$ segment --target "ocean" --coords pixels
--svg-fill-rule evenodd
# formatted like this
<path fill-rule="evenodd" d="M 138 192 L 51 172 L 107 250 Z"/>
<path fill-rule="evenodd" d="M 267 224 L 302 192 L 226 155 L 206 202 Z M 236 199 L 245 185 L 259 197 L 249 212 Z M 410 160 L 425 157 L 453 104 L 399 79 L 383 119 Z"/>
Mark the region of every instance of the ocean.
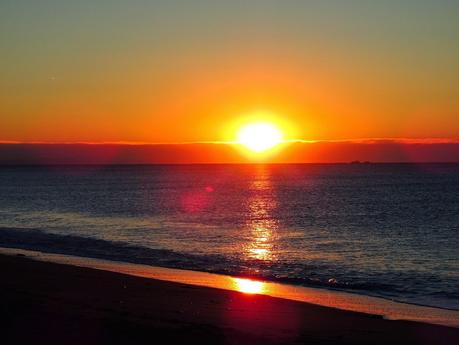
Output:
<path fill-rule="evenodd" d="M 193 270 L 256 278 L 283 283 L 343 290 L 405 302 L 459 310 L 459 164 L 313 164 L 261 165 L 167 165 L 113 166 L 13 166 L 0 168 L 0 246 Z"/>

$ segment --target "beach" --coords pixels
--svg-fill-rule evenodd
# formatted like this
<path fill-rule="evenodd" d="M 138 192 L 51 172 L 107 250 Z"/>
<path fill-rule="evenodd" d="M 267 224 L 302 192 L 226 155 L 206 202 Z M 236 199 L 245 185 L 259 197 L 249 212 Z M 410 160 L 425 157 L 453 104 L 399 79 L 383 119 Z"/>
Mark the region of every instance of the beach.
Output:
<path fill-rule="evenodd" d="M 183 1 L 0 1 L 1 44 L 0 79 L 0 331 L 0 345 L 182 345 L 341 345 L 459 345 L 459 19 L 459 1 L 215 1 L 205 0 Z"/>
<path fill-rule="evenodd" d="M 410 321 L 388 321 L 379 316 L 346 311 L 272 297 L 150 279 L 100 270 L 32 260 L 26 257 L 0 255 L 0 266 L 4 278 L 1 286 L 1 319 L 3 344 L 127 344 L 151 343 L 164 344 L 198 343 L 205 344 L 414 344 L 459 344 L 459 329 Z"/>

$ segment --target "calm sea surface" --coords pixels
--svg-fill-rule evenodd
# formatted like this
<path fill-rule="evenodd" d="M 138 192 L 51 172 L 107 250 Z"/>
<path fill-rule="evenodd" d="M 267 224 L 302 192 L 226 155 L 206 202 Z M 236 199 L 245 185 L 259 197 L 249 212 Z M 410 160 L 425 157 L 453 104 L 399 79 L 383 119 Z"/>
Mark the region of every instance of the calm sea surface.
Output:
<path fill-rule="evenodd" d="M 338 164 L 334 165 L 224 165 L 128 166 L 0 167 L 0 246 L 22 248 L 155 265 L 254 277 L 296 284 L 342 289 L 414 303 L 459 309 L 459 164 Z"/>

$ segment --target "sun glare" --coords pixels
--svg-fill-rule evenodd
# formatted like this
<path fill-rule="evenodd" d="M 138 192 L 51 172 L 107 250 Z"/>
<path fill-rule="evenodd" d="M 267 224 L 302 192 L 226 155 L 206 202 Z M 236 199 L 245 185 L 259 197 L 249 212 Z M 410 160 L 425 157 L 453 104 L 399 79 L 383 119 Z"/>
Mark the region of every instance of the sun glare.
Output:
<path fill-rule="evenodd" d="M 255 152 L 262 152 L 267 150 L 279 144 L 282 140 L 282 134 L 278 127 L 271 123 L 267 122 L 255 122 L 257 123 L 252 123 L 245 126 L 240 129 L 237 136 L 238 142 L 244 145 L 249 149 Z"/>

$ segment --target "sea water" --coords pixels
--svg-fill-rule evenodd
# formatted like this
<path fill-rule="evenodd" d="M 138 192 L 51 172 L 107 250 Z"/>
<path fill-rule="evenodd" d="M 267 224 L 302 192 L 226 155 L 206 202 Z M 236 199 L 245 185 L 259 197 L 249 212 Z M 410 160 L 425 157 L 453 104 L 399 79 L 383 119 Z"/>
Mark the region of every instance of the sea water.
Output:
<path fill-rule="evenodd" d="M 407 302 L 459 310 L 459 164 L 303 164 L 299 165 L 192 165 L 0 167 L 0 246 L 11 247 L 153 265 L 243 276 L 307 286 L 316 286 L 349 291 Z"/>

